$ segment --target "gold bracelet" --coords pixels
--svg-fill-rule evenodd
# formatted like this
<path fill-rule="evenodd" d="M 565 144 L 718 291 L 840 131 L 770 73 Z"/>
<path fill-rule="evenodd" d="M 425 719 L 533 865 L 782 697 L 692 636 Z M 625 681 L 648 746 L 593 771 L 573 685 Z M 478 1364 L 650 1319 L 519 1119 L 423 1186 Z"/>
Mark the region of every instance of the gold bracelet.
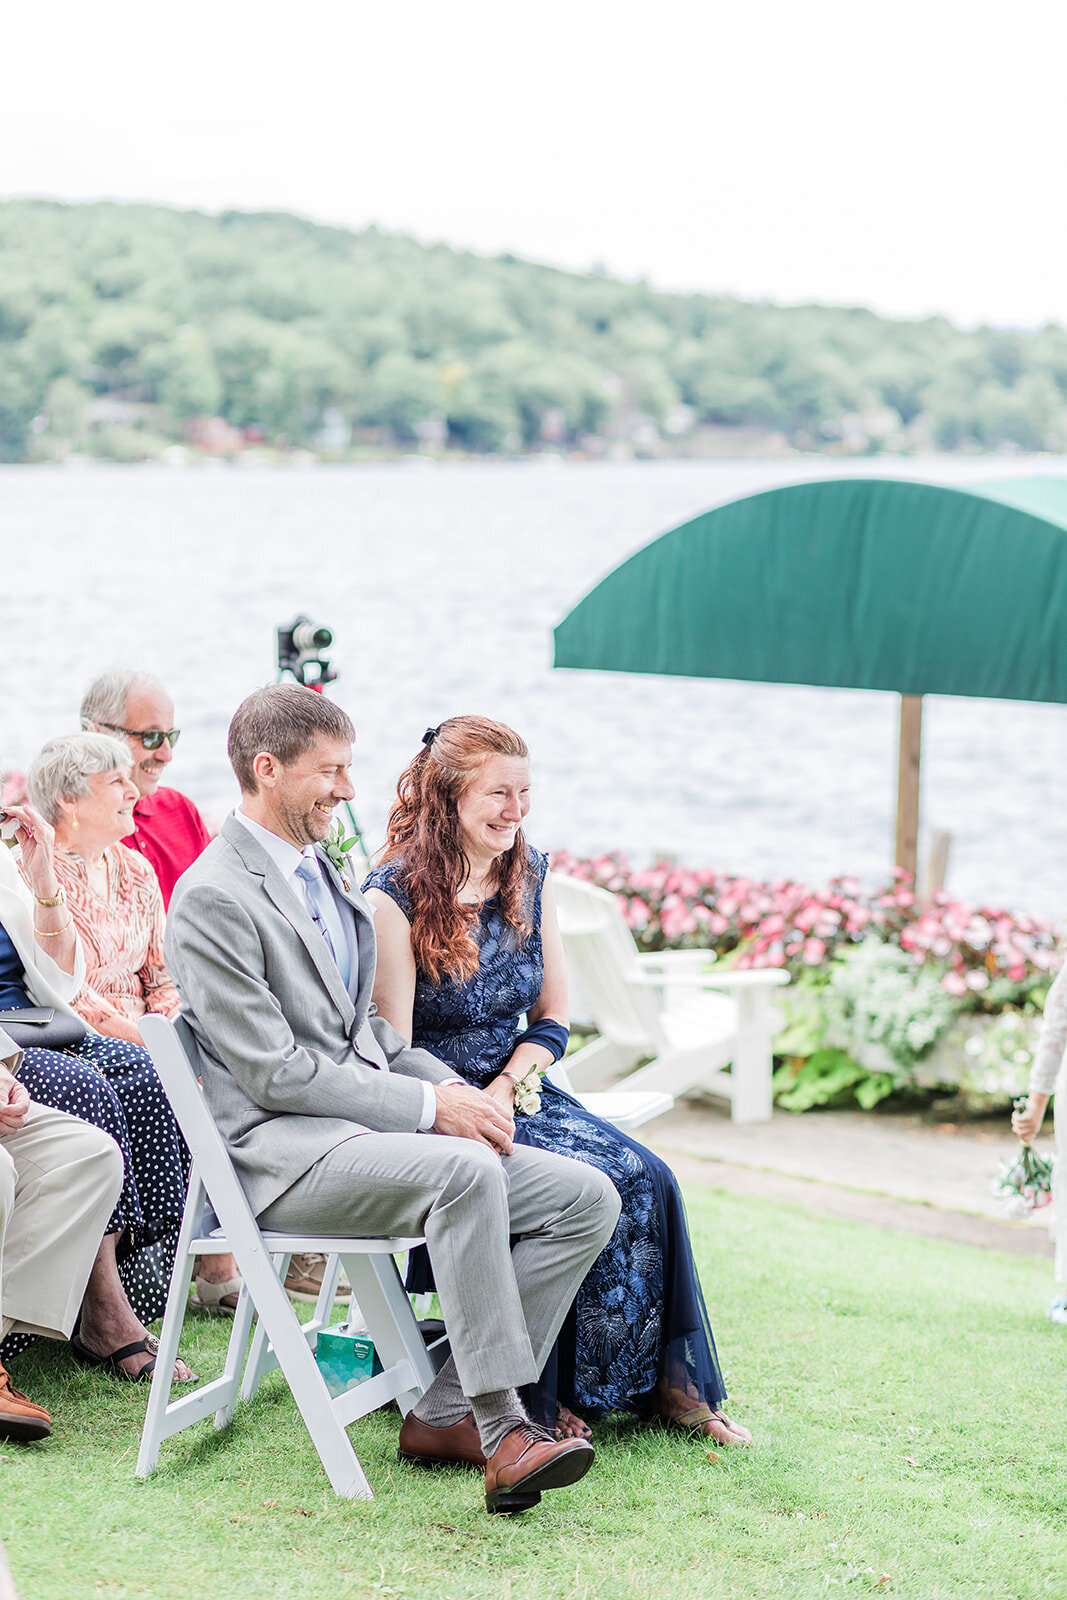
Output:
<path fill-rule="evenodd" d="M 61 885 L 56 895 L 46 899 L 33 895 L 37 905 L 43 908 L 54 908 L 66 903 L 65 888 Z"/>
<path fill-rule="evenodd" d="M 74 919 L 70 916 L 67 923 L 63 925 L 60 929 L 50 932 L 34 927 L 35 935 L 40 938 L 45 938 L 58 937 L 70 929 L 73 925 Z"/>

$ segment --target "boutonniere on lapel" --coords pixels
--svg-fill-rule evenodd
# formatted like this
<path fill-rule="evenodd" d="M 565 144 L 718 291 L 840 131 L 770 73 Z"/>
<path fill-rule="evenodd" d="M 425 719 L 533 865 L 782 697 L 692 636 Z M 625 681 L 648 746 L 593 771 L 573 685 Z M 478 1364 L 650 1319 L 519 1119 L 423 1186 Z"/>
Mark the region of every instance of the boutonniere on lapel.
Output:
<path fill-rule="evenodd" d="M 323 845 L 324 851 L 340 876 L 344 890 L 351 893 L 351 886 L 347 873 L 347 863 L 348 853 L 359 843 L 357 834 L 346 838 L 340 821 L 334 821 L 329 834 Z"/>

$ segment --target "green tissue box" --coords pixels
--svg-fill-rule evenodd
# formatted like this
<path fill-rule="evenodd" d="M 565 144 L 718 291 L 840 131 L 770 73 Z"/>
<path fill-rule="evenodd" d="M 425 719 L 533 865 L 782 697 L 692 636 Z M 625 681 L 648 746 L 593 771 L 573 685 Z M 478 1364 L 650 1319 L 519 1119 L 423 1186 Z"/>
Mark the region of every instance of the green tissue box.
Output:
<path fill-rule="evenodd" d="M 383 1370 L 372 1341 L 367 1335 L 350 1333 L 341 1326 L 319 1332 L 316 1344 L 316 1360 L 332 1396 L 336 1397 Z"/>

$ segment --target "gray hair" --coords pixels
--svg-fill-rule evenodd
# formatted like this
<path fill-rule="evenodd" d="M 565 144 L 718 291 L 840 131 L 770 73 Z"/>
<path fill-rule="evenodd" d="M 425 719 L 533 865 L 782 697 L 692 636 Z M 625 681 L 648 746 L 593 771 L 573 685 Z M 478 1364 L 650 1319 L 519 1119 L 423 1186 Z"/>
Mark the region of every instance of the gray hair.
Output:
<path fill-rule="evenodd" d="M 89 793 L 89 776 L 132 767 L 130 752 L 124 741 L 111 735 L 88 732 L 78 732 L 57 737 L 48 741 L 30 766 L 27 776 L 27 788 L 32 803 L 51 825 L 56 821 L 59 800 L 79 800 Z"/>
<path fill-rule="evenodd" d="M 257 754 L 268 752 L 283 765 L 289 766 L 314 746 L 320 738 L 330 738 L 351 744 L 355 736 L 354 726 L 344 710 L 313 689 L 293 684 L 273 684 L 257 690 L 243 701 L 231 721 L 228 736 L 228 754 L 243 794 L 255 794 L 259 788 L 253 765 Z"/>
<path fill-rule="evenodd" d="M 95 679 L 85 691 L 80 708 L 81 727 L 88 729 L 93 724 L 123 725 L 126 713 L 126 704 L 131 690 L 135 687 L 166 691 L 158 678 L 149 673 L 124 669 L 117 669 L 106 672 Z"/>

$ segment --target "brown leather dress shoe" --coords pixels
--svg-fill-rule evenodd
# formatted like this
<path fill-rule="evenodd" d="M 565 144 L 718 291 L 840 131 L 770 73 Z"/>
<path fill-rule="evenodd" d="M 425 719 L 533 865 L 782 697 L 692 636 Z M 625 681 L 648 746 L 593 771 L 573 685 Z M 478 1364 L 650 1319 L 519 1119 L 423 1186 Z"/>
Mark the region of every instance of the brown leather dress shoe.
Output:
<path fill-rule="evenodd" d="M 468 1413 L 460 1422 L 448 1427 L 433 1426 L 424 1422 L 410 1410 L 402 1424 L 398 1441 L 398 1459 L 424 1468 L 435 1469 L 448 1466 L 470 1467 L 484 1470 L 487 1464 L 472 1413 Z"/>
<path fill-rule="evenodd" d="M 524 1425 L 509 1432 L 487 1464 L 485 1478 L 486 1510 L 490 1513 L 512 1513 L 527 1509 L 540 1501 L 541 1491 L 570 1485 L 579 1480 L 593 1463 L 596 1451 L 588 1441 L 575 1438 L 556 1440 L 546 1435 L 542 1429 Z"/>
<path fill-rule="evenodd" d="M 0 1363 L 0 1438 L 21 1442 L 32 1442 L 48 1437 L 52 1430 L 51 1418 L 45 1409 L 37 1405 L 13 1386 L 4 1367 Z"/>

